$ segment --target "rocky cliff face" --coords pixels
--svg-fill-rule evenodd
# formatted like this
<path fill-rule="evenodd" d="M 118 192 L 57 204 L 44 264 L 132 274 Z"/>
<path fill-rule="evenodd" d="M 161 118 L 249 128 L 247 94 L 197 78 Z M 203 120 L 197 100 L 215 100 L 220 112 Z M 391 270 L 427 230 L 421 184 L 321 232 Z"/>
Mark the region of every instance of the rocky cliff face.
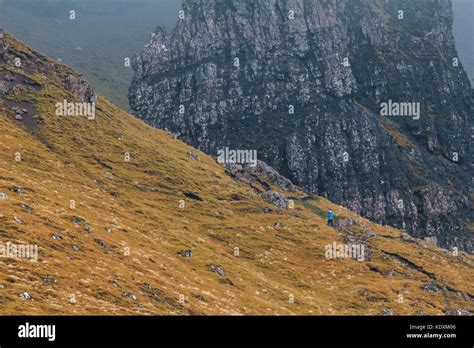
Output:
<path fill-rule="evenodd" d="M 473 252 L 472 213 L 468 187 L 471 183 L 470 154 L 470 127 L 473 121 L 472 94 L 467 77 L 457 57 L 452 34 L 452 12 L 450 1 L 427 0 L 369 1 L 362 0 L 340 1 L 268 0 L 263 1 L 185 0 L 176 28 L 170 34 L 159 28 L 134 63 L 135 76 L 129 94 L 132 112 L 149 124 L 172 131 L 185 141 L 212 155 L 222 148 L 257 149 L 259 158 L 308 191 L 323 196 L 377 222 L 401 228 L 418 237 L 435 236 L 441 246 L 459 248 Z"/>

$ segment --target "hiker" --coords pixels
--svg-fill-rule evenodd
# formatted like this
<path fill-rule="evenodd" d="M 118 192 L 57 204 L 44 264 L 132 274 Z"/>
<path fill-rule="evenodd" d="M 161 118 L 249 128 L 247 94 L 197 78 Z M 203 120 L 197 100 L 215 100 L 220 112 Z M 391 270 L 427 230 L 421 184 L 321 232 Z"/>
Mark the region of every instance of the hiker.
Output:
<path fill-rule="evenodd" d="M 327 216 L 328 219 L 327 224 L 329 226 L 334 226 L 333 223 L 333 214 L 332 210 L 329 210 Z"/>

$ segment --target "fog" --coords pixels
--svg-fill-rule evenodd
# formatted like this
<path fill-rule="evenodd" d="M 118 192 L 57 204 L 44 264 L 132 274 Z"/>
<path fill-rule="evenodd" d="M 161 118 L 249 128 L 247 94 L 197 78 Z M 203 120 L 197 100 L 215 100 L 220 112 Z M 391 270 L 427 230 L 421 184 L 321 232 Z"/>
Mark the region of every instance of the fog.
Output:
<path fill-rule="evenodd" d="M 470 77 L 472 82 L 474 79 L 474 0 L 452 0 L 453 5 L 454 19 L 453 28 L 456 42 L 456 46 L 458 53 L 466 71 Z"/>
<path fill-rule="evenodd" d="M 84 73 L 101 94 L 108 96 L 124 108 L 128 108 L 127 91 L 132 75 L 131 68 L 124 69 L 123 60 L 140 52 L 157 26 L 164 26 L 168 31 L 174 27 L 181 4 L 181 0 L 0 0 L 0 27 L 4 28 L 35 49 L 61 61 Z M 452 0 L 454 13 L 454 33 L 459 57 L 471 79 L 474 79 L 474 46 L 473 42 L 474 32 L 474 0 Z M 75 11 L 75 21 L 69 18 L 71 9 Z"/>
<path fill-rule="evenodd" d="M 182 1 L 175 0 L 0 0 L 0 27 L 4 28 L 33 48 L 65 63 L 86 75 L 101 95 L 107 96 L 124 108 L 128 108 L 127 92 L 132 76 L 132 69 L 124 66 L 124 58 L 130 58 L 140 52 L 157 26 L 163 26 L 168 29 L 174 28 Z M 75 11 L 75 20 L 70 19 L 70 10 Z"/>

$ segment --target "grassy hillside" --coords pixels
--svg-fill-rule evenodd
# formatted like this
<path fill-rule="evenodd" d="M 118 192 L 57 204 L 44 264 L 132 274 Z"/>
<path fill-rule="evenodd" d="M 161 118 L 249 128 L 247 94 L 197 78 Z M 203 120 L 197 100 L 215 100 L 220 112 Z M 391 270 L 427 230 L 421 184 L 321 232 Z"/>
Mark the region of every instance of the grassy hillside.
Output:
<path fill-rule="evenodd" d="M 295 199 L 295 209 L 281 209 L 264 199 L 259 191 L 270 190 L 285 192 L 266 177 L 255 178 L 256 182 L 235 179 L 210 157 L 175 139 L 172 134 L 149 127 L 103 98 L 98 98 L 96 118 L 55 116 L 55 103 L 78 98 L 64 87 L 64 76 L 78 76 L 67 67 L 41 56 L 8 35 L 4 40 L 8 47 L 2 61 L 0 49 L 0 88 L 5 93 L 0 99 L 0 192 L 6 193 L 8 199 L 0 199 L 0 242 L 39 245 L 39 262 L 0 257 L 0 314 L 93 314 L 97 315 L 140 314 L 190 314 L 331 315 L 342 314 L 375 315 L 385 314 L 404 315 L 419 313 L 440 315 L 454 311 L 473 311 L 474 275 L 472 256 L 453 253 L 407 237 L 402 231 L 377 225 L 320 197 L 310 198 L 301 192 L 285 193 Z M 325 258 L 325 245 L 359 240 L 370 248 L 370 261 Z M 338 219 L 338 229 L 326 226 L 325 212 L 332 208 Z M 22 120 L 15 120 L 14 106 L 28 110 Z M 192 257 L 181 257 L 179 250 L 192 250 Z M 22 67 L 14 67 L 14 57 L 22 57 Z M 180 199 L 185 201 L 184 210 L 179 207 Z M 19 297 L 26 292 L 31 298 Z M 128 151 L 131 160 L 124 160 Z"/>

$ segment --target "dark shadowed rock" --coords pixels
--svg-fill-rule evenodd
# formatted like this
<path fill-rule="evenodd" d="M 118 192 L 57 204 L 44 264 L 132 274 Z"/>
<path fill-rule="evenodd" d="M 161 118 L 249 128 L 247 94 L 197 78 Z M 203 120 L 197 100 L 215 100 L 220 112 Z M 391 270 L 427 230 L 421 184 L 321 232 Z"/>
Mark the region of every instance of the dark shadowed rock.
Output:
<path fill-rule="evenodd" d="M 65 77 L 63 82 L 65 88 L 73 93 L 77 97 L 82 101 L 85 102 L 95 103 L 97 98 L 96 94 L 94 90 L 85 79 L 81 76 L 70 74 Z"/>
<path fill-rule="evenodd" d="M 8 49 L 8 45 L 6 42 L 5 37 L 5 33 L 3 29 L 0 29 L 0 58 L 2 58 L 3 60 L 4 55 L 7 51 Z"/>
<path fill-rule="evenodd" d="M 240 168 L 233 171 L 233 173 L 236 177 L 242 181 L 251 181 L 251 177 L 255 177 L 254 181 L 260 178 L 264 179 L 267 183 L 271 183 L 276 185 L 286 192 L 295 192 L 299 191 L 297 187 L 288 179 L 284 177 L 280 174 L 273 168 L 264 162 L 259 160 L 258 159 L 256 166 L 245 165 Z"/>

